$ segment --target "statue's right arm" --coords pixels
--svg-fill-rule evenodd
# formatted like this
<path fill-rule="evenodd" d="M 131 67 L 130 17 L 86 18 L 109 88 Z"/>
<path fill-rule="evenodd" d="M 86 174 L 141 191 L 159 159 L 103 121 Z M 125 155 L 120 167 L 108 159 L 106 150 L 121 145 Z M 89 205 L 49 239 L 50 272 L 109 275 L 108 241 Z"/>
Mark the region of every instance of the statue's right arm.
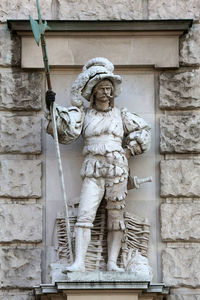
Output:
<path fill-rule="evenodd" d="M 85 115 L 85 111 L 82 107 L 80 108 L 73 106 L 67 108 L 65 107 L 60 106 L 55 103 L 54 105 L 55 107 L 55 113 L 56 123 L 58 135 L 59 142 L 63 144 L 67 144 L 71 143 L 77 139 L 80 135 L 82 131 L 83 124 Z M 48 122 L 46 130 L 53 138 L 53 132 L 51 114 L 48 109 L 46 116 L 46 118 Z"/>

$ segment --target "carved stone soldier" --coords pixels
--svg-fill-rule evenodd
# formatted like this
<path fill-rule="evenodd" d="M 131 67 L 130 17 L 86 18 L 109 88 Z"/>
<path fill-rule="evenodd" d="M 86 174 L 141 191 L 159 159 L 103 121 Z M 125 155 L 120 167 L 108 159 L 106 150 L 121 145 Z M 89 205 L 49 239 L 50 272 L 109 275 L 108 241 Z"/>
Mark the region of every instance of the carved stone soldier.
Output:
<path fill-rule="evenodd" d="M 83 151 L 84 159 L 81 170 L 82 181 L 82 186 L 76 226 L 76 237 L 75 262 L 68 268 L 68 271 L 85 271 L 85 258 L 87 250 L 91 237 L 91 231 L 97 210 L 103 198 L 106 200 L 108 238 L 107 236 L 108 255 L 107 270 L 112 271 L 124 271 L 117 266 L 117 260 L 125 227 L 123 218 L 125 203 L 125 198 L 127 194 L 128 168 L 128 157 L 141 154 L 149 149 L 150 143 L 150 128 L 144 120 L 138 116 L 124 109 L 121 110 L 114 106 L 114 98 L 120 94 L 121 88 L 121 76 L 113 74 L 114 68 L 112 63 L 104 58 L 95 58 L 87 62 L 82 71 L 74 83 L 72 89 L 72 107 L 67 108 L 56 105 L 56 119 L 60 144 L 69 144 L 75 140 L 82 134 L 84 142 L 84 146 Z M 46 96 L 47 108 L 55 98 L 53 92 L 47 92 Z M 50 114 L 48 114 L 48 121 L 47 132 L 52 135 L 52 126 Z M 90 106 L 86 109 L 83 104 L 82 97 L 90 102 Z"/>

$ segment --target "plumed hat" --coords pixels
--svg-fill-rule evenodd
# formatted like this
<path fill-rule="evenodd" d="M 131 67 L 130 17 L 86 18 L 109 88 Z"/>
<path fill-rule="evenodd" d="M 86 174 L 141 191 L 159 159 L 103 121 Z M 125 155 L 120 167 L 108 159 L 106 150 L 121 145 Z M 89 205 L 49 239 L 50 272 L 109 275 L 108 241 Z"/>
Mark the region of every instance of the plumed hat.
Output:
<path fill-rule="evenodd" d="M 82 100 L 80 96 L 81 94 L 86 100 L 90 101 L 90 97 L 93 89 L 96 84 L 104 79 L 108 79 L 113 83 L 114 89 L 114 96 L 116 97 L 120 94 L 121 90 L 121 84 L 122 80 L 120 76 L 118 75 L 113 75 L 114 67 L 113 65 L 108 59 L 100 57 L 98 57 L 88 61 L 84 66 L 82 70 L 82 71 L 74 82 L 72 86 L 71 93 L 71 104 L 78 107 L 82 105 Z"/>

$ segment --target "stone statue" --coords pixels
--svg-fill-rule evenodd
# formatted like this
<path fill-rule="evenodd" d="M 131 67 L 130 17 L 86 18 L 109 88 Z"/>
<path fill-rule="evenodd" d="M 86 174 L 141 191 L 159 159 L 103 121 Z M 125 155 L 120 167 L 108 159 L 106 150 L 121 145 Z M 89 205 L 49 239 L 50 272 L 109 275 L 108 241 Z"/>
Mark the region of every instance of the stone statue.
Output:
<path fill-rule="evenodd" d="M 83 151 L 84 159 L 81 170 L 82 181 L 82 186 L 76 226 L 75 251 L 75 260 L 73 264 L 66 269 L 69 271 L 85 271 L 85 258 L 91 235 L 91 231 L 97 210 L 103 198 L 106 200 L 107 216 L 107 243 L 108 253 L 107 270 L 120 272 L 124 269 L 117 267 L 117 260 L 125 227 L 124 222 L 124 216 L 125 198 L 127 194 L 127 186 L 129 174 L 128 159 L 132 156 L 139 155 L 148 150 L 150 146 L 150 128 L 144 120 L 135 114 L 128 111 L 125 108 L 121 110 L 114 106 L 114 98 L 120 94 L 122 80 L 120 76 L 113 74 L 114 68 L 112 63 L 104 58 L 95 58 L 88 61 L 80 74 L 72 86 L 72 107 L 67 108 L 56 105 L 56 118 L 59 140 L 63 144 L 68 144 L 74 141 L 82 134 L 84 142 L 84 146 Z M 49 108 L 51 101 L 55 101 L 55 93 L 47 91 L 46 98 L 47 108 Z M 47 128 L 47 132 L 52 135 L 52 124 L 50 114 L 46 117 L 49 121 Z M 89 108 L 85 108 L 83 104 L 83 97 L 90 102 Z"/>

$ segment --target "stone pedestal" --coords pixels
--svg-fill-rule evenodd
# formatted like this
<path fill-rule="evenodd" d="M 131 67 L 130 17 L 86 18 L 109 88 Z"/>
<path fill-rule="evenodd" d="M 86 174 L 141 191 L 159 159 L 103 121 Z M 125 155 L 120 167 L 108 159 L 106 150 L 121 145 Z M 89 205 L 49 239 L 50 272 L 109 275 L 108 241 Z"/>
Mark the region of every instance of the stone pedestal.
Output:
<path fill-rule="evenodd" d="M 36 297 L 37 300 L 74 300 L 148 300 L 162 300 L 169 292 L 169 288 L 162 283 L 151 283 L 148 281 L 141 281 L 136 279 L 134 274 L 127 272 L 122 273 L 112 272 L 74 272 L 65 274 L 67 280 L 56 281 L 52 284 L 42 284 L 34 288 Z"/>

